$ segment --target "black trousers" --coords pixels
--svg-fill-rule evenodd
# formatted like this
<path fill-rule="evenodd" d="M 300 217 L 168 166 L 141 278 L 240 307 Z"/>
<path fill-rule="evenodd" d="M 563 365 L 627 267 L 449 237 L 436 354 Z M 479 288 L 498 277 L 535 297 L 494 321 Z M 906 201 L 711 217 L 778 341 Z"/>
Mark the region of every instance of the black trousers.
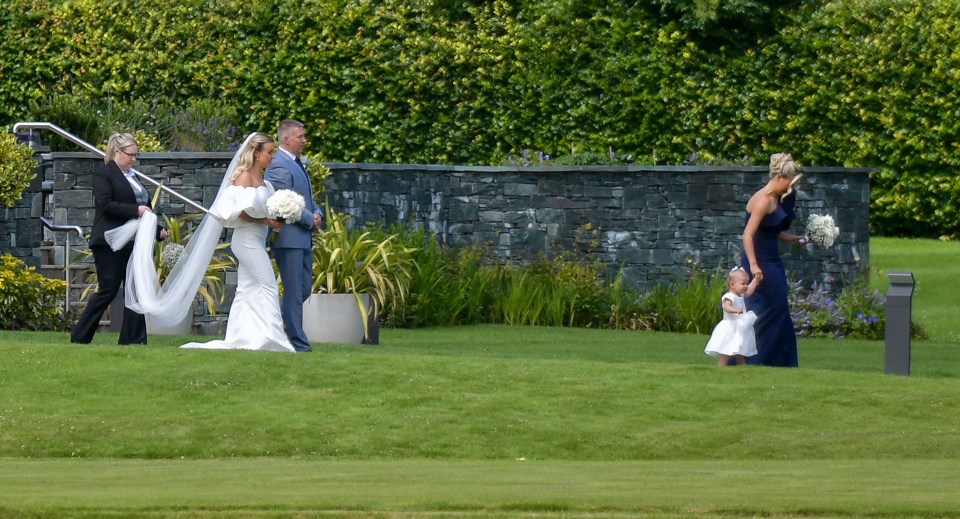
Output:
<path fill-rule="evenodd" d="M 90 297 L 84 311 L 71 331 L 71 343 L 90 343 L 98 328 L 102 315 L 118 293 L 125 279 L 127 264 L 134 248 L 131 244 L 118 251 L 112 251 L 109 247 L 95 246 L 91 247 L 98 279 L 98 291 Z M 118 343 L 122 345 L 129 344 L 147 344 L 146 322 L 144 316 L 125 307 Z"/>

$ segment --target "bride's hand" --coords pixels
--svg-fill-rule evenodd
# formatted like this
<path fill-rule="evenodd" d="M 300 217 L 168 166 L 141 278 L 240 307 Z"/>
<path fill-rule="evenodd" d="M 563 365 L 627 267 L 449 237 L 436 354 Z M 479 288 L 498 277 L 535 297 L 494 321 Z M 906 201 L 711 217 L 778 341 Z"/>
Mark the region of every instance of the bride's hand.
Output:
<path fill-rule="evenodd" d="M 284 225 L 283 223 L 277 220 L 273 219 L 268 219 L 268 225 L 273 231 L 277 231 L 277 232 L 281 231 Z"/>

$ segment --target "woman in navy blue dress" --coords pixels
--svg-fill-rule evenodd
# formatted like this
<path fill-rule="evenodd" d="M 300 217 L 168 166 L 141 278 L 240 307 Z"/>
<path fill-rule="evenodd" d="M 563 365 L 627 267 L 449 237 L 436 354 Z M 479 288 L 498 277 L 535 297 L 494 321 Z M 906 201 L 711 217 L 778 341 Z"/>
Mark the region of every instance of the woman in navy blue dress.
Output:
<path fill-rule="evenodd" d="M 788 153 L 779 153 L 771 156 L 768 183 L 750 198 L 747 204 L 747 221 L 743 234 L 743 266 L 751 276 L 759 278 L 759 284 L 755 292 L 746 302 L 746 309 L 757 313 L 757 320 L 754 326 L 758 354 L 748 359 L 748 363 L 771 366 L 798 367 L 797 341 L 788 303 L 788 288 L 786 275 L 779 253 L 779 241 L 805 243 L 805 237 L 786 232 L 795 217 L 794 211 L 795 195 L 792 188 L 802 176 L 799 166 Z"/>

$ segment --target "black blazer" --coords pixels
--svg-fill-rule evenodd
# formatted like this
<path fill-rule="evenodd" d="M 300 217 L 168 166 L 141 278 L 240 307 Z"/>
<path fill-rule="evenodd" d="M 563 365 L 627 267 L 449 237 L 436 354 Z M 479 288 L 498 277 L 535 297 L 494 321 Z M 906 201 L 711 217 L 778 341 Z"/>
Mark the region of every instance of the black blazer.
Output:
<path fill-rule="evenodd" d="M 88 242 L 90 246 L 109 246 L 104 235 L 105 231 L 121 226 L 129 220 L 138 218 L 138 206 L 134 190 L 116 163 L 111 161 L 107 163 L 97 164 L 94 169 L 92 179 L 92 190 L 95 208 L 94 219 L 90 237 Z M 157 238 L 159 239 L 160 229 L 158 225 Z"/>

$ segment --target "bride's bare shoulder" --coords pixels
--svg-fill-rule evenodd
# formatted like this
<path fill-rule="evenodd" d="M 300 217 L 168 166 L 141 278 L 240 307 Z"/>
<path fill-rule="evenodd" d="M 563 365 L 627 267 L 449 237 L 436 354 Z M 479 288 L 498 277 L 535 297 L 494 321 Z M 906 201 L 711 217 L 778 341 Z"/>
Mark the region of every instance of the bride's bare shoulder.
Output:
<path fill-rule="evenodd" d="M 236 186 L 245 187 L 252 187 L 256 186 L 255 179 L 253 175 L 247 170 L 239 171 L 233 180 L 232 185 Z"/>

